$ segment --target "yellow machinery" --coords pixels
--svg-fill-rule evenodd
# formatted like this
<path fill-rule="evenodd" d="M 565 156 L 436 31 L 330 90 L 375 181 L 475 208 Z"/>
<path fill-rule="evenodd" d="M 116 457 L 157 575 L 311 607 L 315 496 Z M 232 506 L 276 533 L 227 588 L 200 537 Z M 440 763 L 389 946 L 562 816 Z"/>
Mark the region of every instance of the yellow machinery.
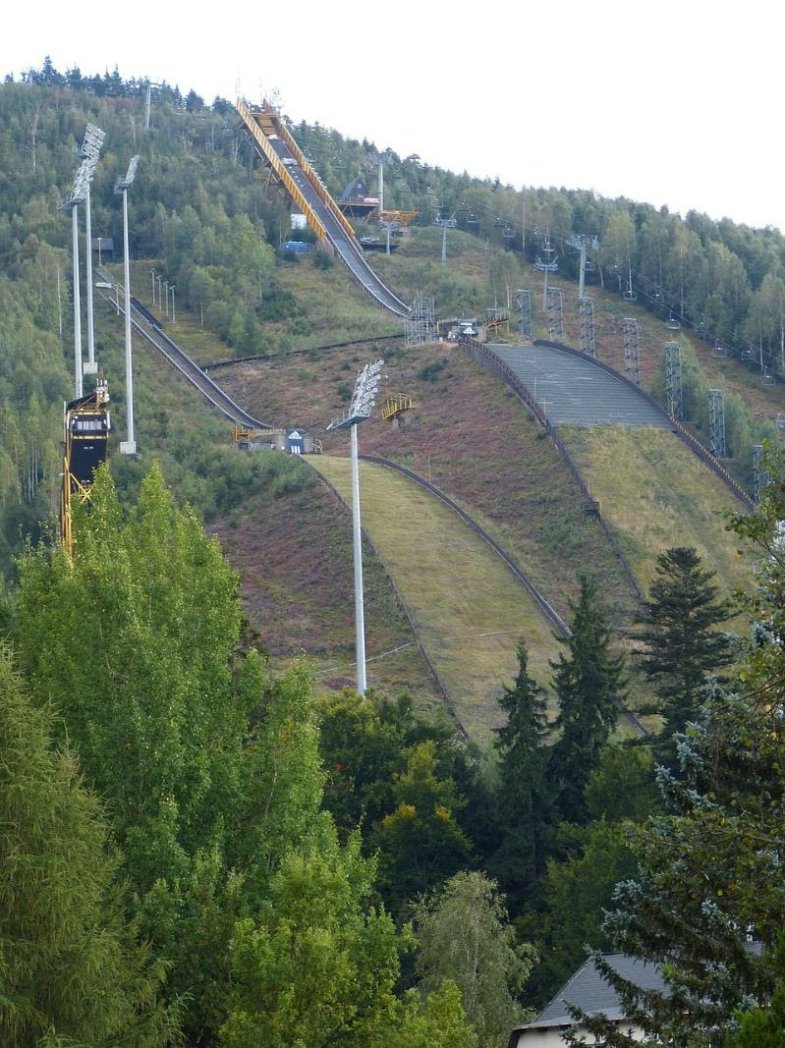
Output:
<path fill-rule="evenodd" d="M 61 494 L 60 519 L 60 533 L 63 544 L 69 556 L 73 556 L 72 515 L 72 504 L 74 497 L 80 502 L 89 502 L 91 486 L 95 471 L 106 459 L 109 433 L 111 428 L 108 387 L 105 379 L 99 377 L 95 391 L 67 403 L 65 407 L 63 479 Z"/>
<path fill-rule="evenodd" d="M 387 398 L 381 413 L 384 420 L 389 421 L 398 421 L 403 413 L 411 409 L 413 405 L 412 398 L 409 394 L 399 393 Z"/>
<path fill-rule="evenodd" d="M 289 196 L 306 219 L 309 226 L 328 250 L 333 250 L 322 221 L 297 185 L 284 156 L 280 155 L 273 145 L 274 139 L 280 139 L 304 176 L 321 201 L 333 214 L 351 240 L 356 240 L 353 228 L 325 187 L 280 117 L 278 109 L 264 101 L 260 107 L 250 107 L 243 99 L 237 99 L 236 108 L 246 129 L 253 139 L 265 161 L 275 174 Z"/>

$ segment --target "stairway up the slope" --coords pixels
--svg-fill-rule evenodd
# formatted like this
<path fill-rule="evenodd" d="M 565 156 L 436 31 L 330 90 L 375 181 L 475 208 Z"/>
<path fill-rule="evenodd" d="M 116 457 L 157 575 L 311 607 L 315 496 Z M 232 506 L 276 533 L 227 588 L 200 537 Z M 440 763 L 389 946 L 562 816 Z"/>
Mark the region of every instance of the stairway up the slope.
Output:
<path fill-rule="evenodd" d="M 531 393 L 553 425 L 621 425 L 635 427 L 671 428 L 670 420 L 636 389 L 621 378 L 599 366 L 592 359 L 564 350 L 536 343 L 532 345 L 492 345 L 488 347 L 510 368 Z"/>

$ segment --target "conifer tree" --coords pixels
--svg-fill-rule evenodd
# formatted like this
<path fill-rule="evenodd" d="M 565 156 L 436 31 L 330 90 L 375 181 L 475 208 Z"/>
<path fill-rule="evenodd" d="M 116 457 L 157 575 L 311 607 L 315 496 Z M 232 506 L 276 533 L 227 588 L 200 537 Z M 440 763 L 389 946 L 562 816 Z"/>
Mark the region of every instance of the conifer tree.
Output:
<path fill-rule="evenodd" d="M 711 583 L 715 573 L 703 569 L 697 552 L 691 547 L 674 547 L 657 556 L 656 575 L 633 637 L 644 646 L 637 652 L 642 670 L 653 682 L 662 703 L 661 710 L 666 722 L 660 739 L 667 741 L 684 728 L 688 720 L 694 716 L 703 699 L 703 689 L 709 676 L 727 666 L 733 658 L 731 641 L 728 635 L 716 628 L 729 620 L 731 612 L 728 602 L 719 600 L 717 587 Z"/>
<path fill-rule="evenodd" d="M 571 634 L 566 638 L 558 638 L 568 654 L 562 652 L 556 662 L 551 662 L 553 685 L 559 701 L 559 712 L 555 727 L 559 735 L 550 752 L 546 773 L 557 819 L 578 823 L 586 821 L 587 813 L 584 790 L 591 773 L 598 766 L 602 749 L 616 727 L 624 694 L 624 658 L 611 652 L 612 634 L 606 613 L 598 603 L 596 582 L 584 574 L 580 579 L 579 599 L 572 605 Z"/>
<path fill-rule="evenodd" d="M 528 653 L 525 643 L 520 641 L 517 652 L 519 668 L 514 685 L 504 687 L 499 703 L 507 716 L 506 722 L 496 730 L 495 748 L 498 754 L 499 777 L 497 806 L 501 843 L 490 863 L 491 870 L 502 886 L 513 912 L 517 914 L 536 897 L 538 881 L 544 872 L 547 847 L 546 839 L 551 821 L 551 813 L 544 778 L 547 750 L 548 725 L 545 688 L 528 675 Z"/>

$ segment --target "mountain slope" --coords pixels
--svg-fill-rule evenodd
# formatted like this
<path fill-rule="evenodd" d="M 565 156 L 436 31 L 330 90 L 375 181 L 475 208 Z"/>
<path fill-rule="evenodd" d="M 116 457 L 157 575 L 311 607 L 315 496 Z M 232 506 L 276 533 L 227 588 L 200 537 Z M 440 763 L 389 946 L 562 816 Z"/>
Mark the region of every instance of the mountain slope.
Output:
<path fill-rule="evenodd" d="M 524 637 L 531 651 L 530 672 L 544 684 L 549 680 L 548 660 L 556 657 L 558 647 L 549 624 L 534 601 L 491 547 L 449 508 L 406 477 L 373 463 L 361 462 L 360 476 L 362 524 L 410 613 L 418 637 L 445 688 L 458 721 L 473 740 L 487 746 L 491 730 L 502 722 L 497 700 L 502 685 L 513 680 L 517 667 L 516 648 L 519 638 Z M 312 464 L 351 503 L 349 462 L 346 458 L 315 456 Z"/>

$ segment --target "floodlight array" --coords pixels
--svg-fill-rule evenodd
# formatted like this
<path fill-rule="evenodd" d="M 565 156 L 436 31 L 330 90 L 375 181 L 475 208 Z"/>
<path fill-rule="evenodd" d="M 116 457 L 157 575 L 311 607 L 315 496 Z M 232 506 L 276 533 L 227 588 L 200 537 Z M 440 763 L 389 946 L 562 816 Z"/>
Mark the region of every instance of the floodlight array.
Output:
<path fill-rule="evenodd" d="M 385 362 L 380 359 L 374 362 L 365 365 L 358 376 L 350 406 L 345 414 L 331 421 L 327 427 L 328 430 L 344 428 L 362 421 L 371 415 L 382 376 L 381 372 Z"/>
<path fill-rule="evenodd" d="M 132 157 L 126 174 L 124 179 L 119 179 L 115 185 L 115 193 L 118 194 L 128 189 L 132 184 L 134 180 L 138 163 L 139 155 Z"/>
<path fill-rule="evenodd" d="M 95 164 L 90 162 L 88 159 L 84 159 L 80 165 L 75 178 L 71 196 L 65 200 L 60 206 L 60 210 L 71 210 L 76 206 L 84 202 L 88 194 L 89 184 L 94 170 Z"/>
<path fill-rule="evenodd" d="M 82 146 L 77 155 L 83 158 L 91 159 L 97 162 L 105 136 L 105 132 L 90 122 L 87 126 Z"/>
<path fill-rule="evenodd" d="M 381 376 L 381 370 L 384 364 L 381 359 L 371 364 L 366 364 L 358 377 L 350 410 L 353 414 L 368 417 L 373 408 Z"/>

